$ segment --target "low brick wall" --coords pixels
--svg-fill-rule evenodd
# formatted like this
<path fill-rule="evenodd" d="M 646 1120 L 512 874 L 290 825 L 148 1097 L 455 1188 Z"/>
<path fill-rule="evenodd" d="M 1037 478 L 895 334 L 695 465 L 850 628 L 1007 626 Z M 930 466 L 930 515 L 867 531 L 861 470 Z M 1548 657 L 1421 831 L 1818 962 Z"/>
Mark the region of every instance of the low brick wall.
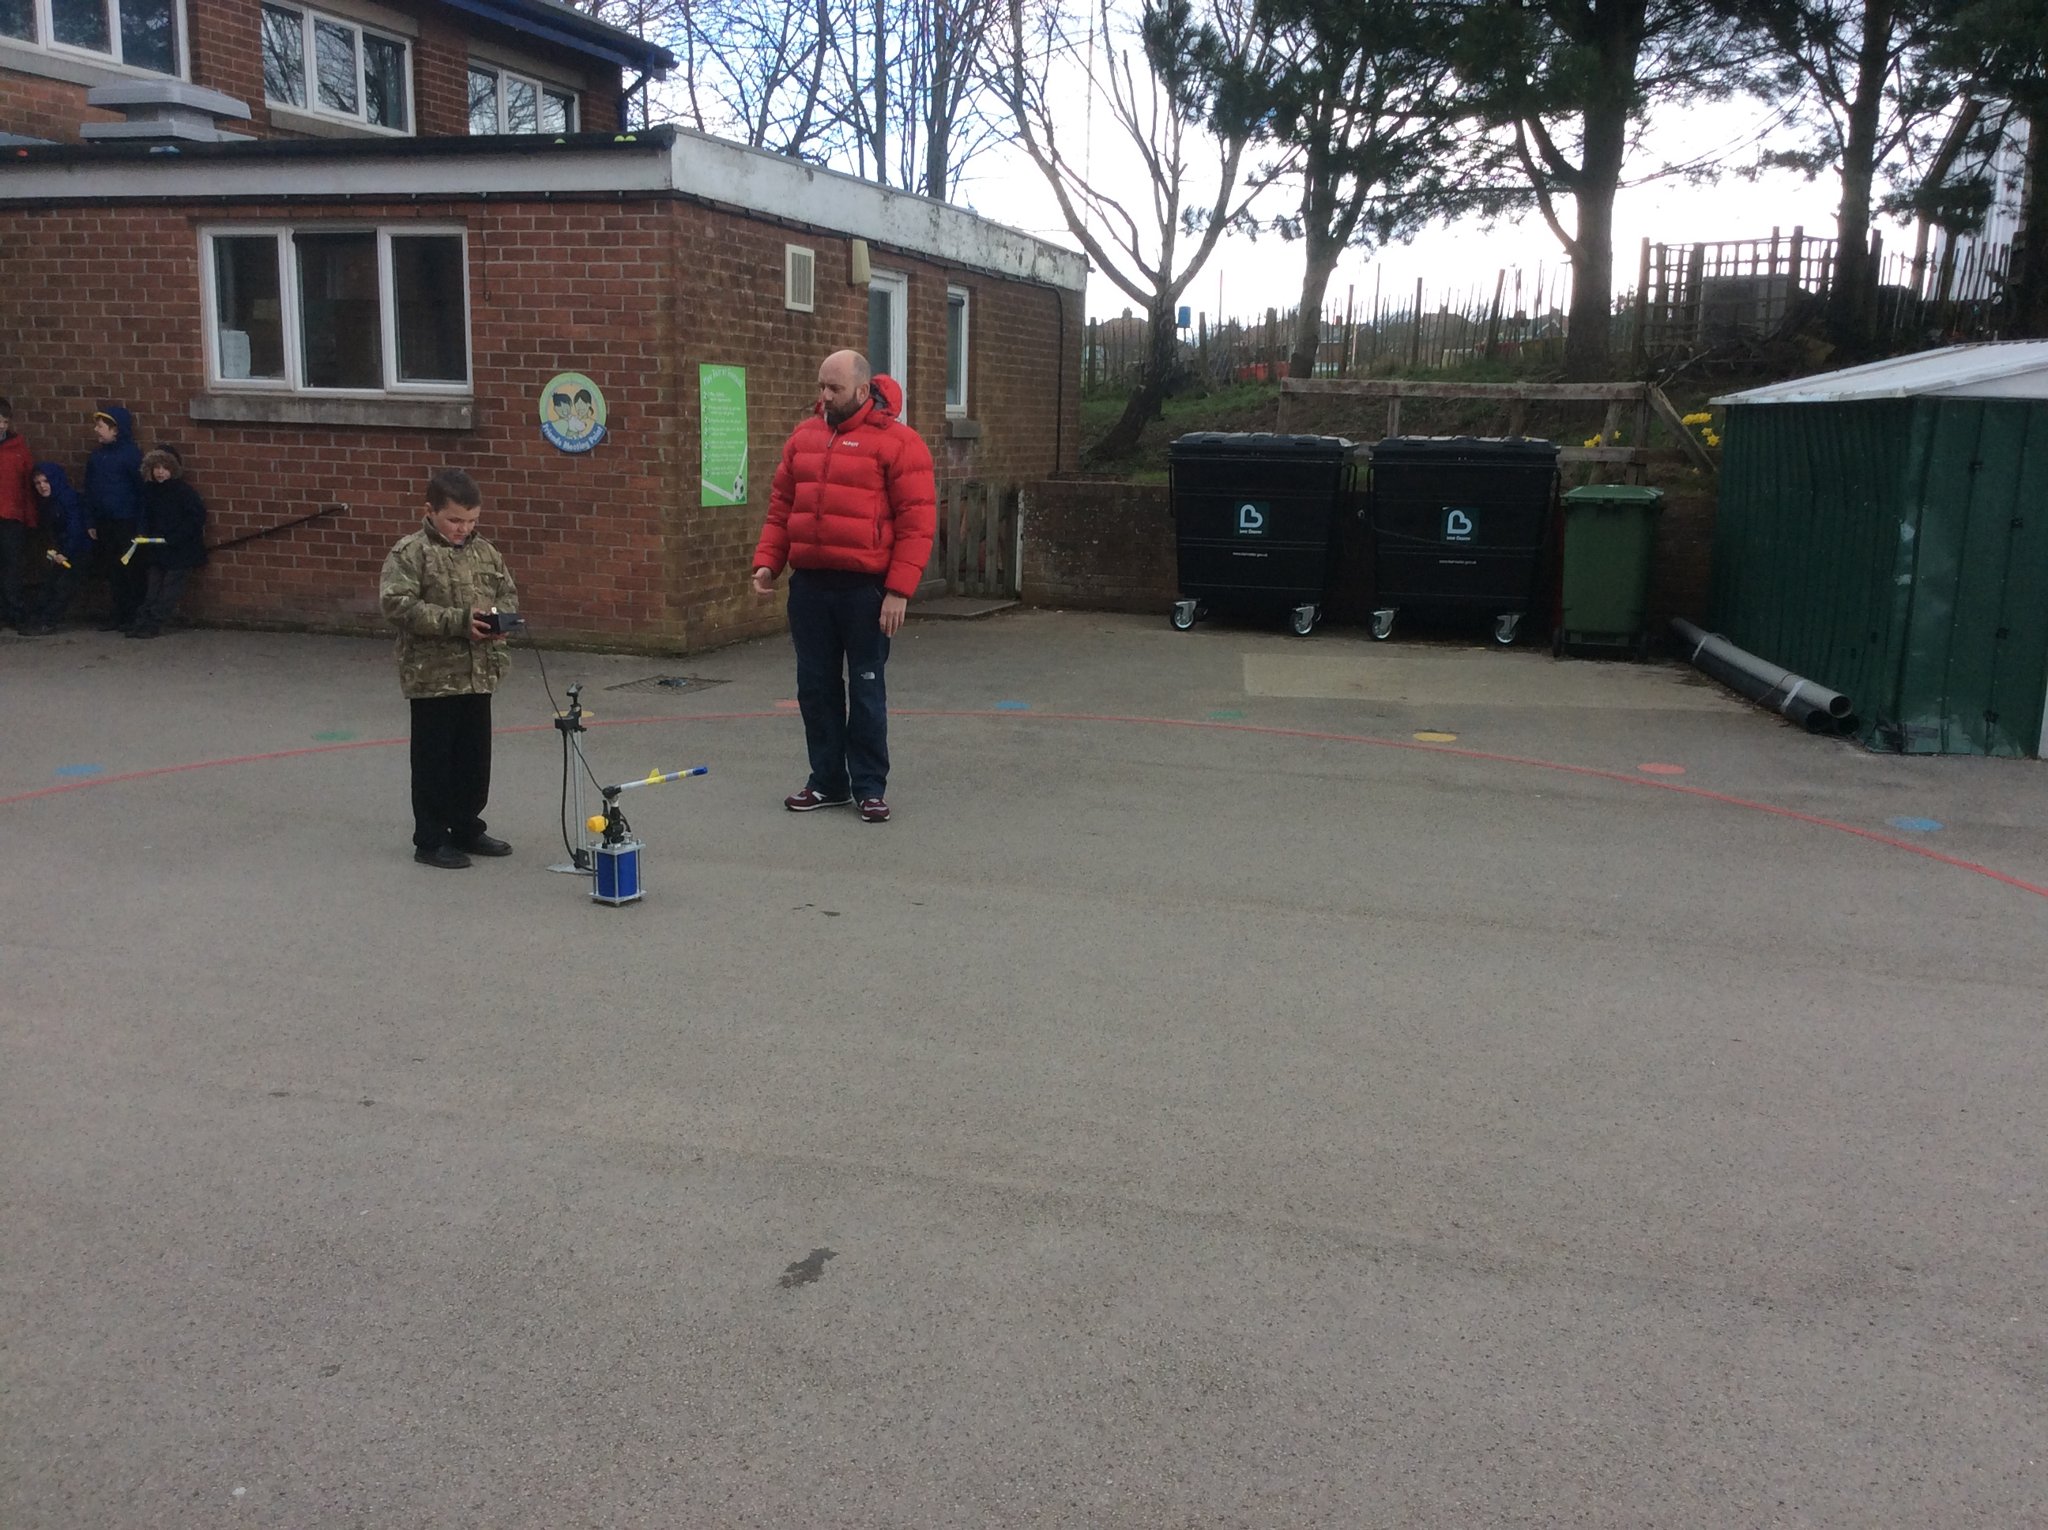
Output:
<path fill-rule="evenodd" d="M 1020 574 L 1022 598 L 1031 604 L 1137 612 L 1166 612 L 1178 596 L 1174 534 L 1166 486 L 1113 480 L 1053 479 L 1033 484 L 1022 493 L 1022 552 Z"/>
<path fill-rule="evenodd" d="M 1030 604 L 1163 614 L 1178 597 L 1174 527 L 1167 486 L 1106 479 L 1043 480 L 1023 492 L 1022 598 Z M 1713 489 L 1704 486 L 1669 489 L 1653 555 L 1649 595 L 1651 636 L 1662 641 L 1671 615 L 1700 619 L 1708 606 L 1715 503 Z M 1340 519 L 1333 588 L 1325 613 L 1332 622 L 1361 624 L 1369 620 L 1371 581 L 1369 531 L 1357 521 Z M 1532 637 L 1547 638 L 1547 616 Z"/>

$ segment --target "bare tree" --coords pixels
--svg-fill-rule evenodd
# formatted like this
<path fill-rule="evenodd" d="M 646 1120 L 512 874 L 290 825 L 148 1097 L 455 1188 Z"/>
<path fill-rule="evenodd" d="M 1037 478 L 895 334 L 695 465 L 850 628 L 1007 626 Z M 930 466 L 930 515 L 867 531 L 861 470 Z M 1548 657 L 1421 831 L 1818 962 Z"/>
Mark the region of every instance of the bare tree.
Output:
<path fill-rule="evenodd" d="M 942 200 L 953 193 L 970 162 L 1009 137 L 1010 121 L 995 54 L 1002 44 L 1002 0 L 697 0 L 577 0 L 591 14 L 668 46 L 680 60 L 676 79 L 655 93 L 658 106 L 697 129 L 757 147 L 822 163 Z"/>
<path fill-rule="evenodd" d="M 1022 0 L 1009 0 L 1007 89 L 1016 133 L 1056 199 L 1067 226 L 1102 274 L 1144 308 L 1150 333 L 1147 359 L 1124 413 L 1095 451 L 1096 456 L 1118 456 L 1135 445 L 1145 425 L 1158 416 L 1175 365 L 1175 307 L 1227 228 L 1241 220 L 1267 179 L 1246 177 L 1242 167 L 1255 124 L 1230 82 L 1263 78 L 1272 58 L 1271 30 L 1249 0 L 1209 0 L 1209 13 L 1197 18 L 1192 0 L 1145 0 L 1133 35 L 1101 0 L 1080 43 L 1097 55 L 1088 90 L 1099 91 L 1111 128 L 1113 166 L 1075 155 L 1073 79 L 1080 51 L 1052 12 L 1028 19 Z M 1113 188 L 1125 177 L 1138 189 L 1128 196 Z"/>

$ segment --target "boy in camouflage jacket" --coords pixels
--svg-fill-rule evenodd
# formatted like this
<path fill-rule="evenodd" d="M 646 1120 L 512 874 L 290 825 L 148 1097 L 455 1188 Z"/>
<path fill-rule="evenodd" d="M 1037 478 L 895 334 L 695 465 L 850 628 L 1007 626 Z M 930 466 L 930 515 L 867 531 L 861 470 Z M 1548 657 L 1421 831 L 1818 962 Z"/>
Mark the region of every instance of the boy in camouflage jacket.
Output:
<path fill-rule="evenodd" d="M 397 649 L 401 688 L 412 708 L 411 766 L 415 861 L 445 870 L 470 867 L 472 856 L 509 856 L 512 846 L 488 834 L 481 814 L 488 800 L 491 762 L 491 697 L 509 667 L 503 632 L 496 631 L 491 615 L 516 611 L 517 591 L 499 552 L 475 532 L 482 509 L 482 493 L 467 472 L 446 468 L 433 474 L 427 486 L 424 525 L 395 545 L 384 562 L 380 583 L 381 611 L 398 630 Z"/>

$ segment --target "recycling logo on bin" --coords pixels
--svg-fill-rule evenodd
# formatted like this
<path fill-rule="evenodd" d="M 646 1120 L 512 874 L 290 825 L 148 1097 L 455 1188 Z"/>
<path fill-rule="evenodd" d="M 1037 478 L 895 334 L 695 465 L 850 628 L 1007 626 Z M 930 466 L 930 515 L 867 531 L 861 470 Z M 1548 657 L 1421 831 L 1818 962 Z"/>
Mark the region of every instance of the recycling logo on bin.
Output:
<path fill-rule="evenodd" d="M 1443 526 L 1443 540 L 1447 543 L 1471 543 L 1475 538 L 1476 526 L 1473 511 L 1464 508 L 1448 507 L 1445 512 Z"/>
<path fill-rule="evenodd" d="M 1244 502 L 1239 505 L 1237 512 L 1237 531 L 1240 536 L 1264 536 L 1269 506 L 1259 502 Z"/>

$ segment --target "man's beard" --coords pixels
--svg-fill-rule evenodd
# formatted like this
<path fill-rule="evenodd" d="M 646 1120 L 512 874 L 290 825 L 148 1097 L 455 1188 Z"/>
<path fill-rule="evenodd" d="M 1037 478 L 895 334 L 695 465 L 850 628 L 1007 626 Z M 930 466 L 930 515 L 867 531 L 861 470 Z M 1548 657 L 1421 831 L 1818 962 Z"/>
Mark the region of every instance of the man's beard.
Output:
<path fill-rule="evenodd" d="M 843 424 L 861 409 L 868 402 L 864 396 L 856 399 L 842 410 L 835 410 L 828 407 L 824 410 L 827 423 L 836 428 Z"/>

